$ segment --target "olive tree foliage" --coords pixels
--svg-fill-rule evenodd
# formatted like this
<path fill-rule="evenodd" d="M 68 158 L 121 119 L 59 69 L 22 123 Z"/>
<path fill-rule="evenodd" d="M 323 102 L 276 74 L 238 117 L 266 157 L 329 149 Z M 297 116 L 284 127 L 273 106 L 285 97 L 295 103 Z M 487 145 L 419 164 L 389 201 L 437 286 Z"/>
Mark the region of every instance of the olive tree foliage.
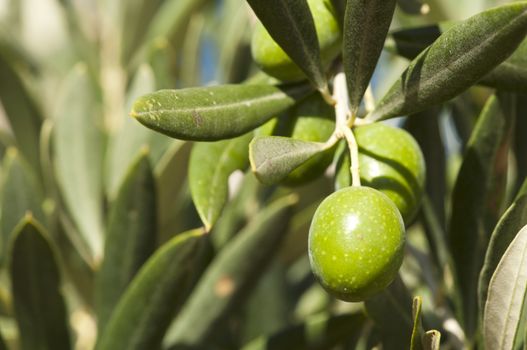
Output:
<path fill-rule="evenodd" d="M 409 349 L 525 349 L 527 341 L 527 1 L 481 0 L 90 0 L 4 0 L 0 10 L 0 349 Z"/>

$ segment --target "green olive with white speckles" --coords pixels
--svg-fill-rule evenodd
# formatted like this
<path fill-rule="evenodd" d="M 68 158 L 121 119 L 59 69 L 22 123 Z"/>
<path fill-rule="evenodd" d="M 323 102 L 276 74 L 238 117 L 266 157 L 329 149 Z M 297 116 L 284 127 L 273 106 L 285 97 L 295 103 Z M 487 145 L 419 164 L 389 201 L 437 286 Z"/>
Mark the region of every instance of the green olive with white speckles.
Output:
<path fill-rule="evenodd" d="M 330 195 L 320 204 L 315 213 L 309 231 L 309 259 L 313 273 L 321 284 L 329 293 L 342 300 L 356 302 L 365 300 L 386 288 L 396 277 L 403 258 L 405 238 L 405 232 L 403 220 L 395 204 L 381 192 L 369 187 L 346 187 Z"/>
<path fill-rule="evenodd" d="M 251 42 L 251 49 L 253 58 L 259 67 L 268 74 L 280 80 L 289 82 L 306 79 L 305 75 L 301 70 L 272 38 L 262 24 L 259 21 L 254 30 Z M 334 14 L 334 10 L 330 0 L 307 0 L 309 7 L 313 16 L 314 21 L 321 53 L 322 64 L 327 68 L 335 57 L 340 53 L 341 40 L 341 35 L 340 28 Z"/>
<path fill-rule="evenodd" d="M 359 158 L 360 174 L 362 185 L 372 187 L 384 193 L 396 204 L 406 224 L 410 223 L 418 212 L 425 185 L 425 163 L 423 155 L 418 144 L 412 136 L 405 130 L 382 123 L 376 123 L 364 126 L 357 127 L 354 132 L 359 148 Z"/>

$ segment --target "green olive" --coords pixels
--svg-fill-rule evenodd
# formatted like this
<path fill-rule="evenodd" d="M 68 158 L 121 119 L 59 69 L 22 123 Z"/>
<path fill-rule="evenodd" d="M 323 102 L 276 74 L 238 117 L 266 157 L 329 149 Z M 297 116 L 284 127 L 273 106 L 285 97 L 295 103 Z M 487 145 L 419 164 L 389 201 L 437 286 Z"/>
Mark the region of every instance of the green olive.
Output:
<path fill-rule="evenodd" d="M 384 193 L 396 204 L 406 224 L 410 223 L 418 211 L 425 186 L 425 164 L 423 155 L 418 144 L 410 134 L 401 128 L 394 127 L 381 123 L 375 123 L 365 126 L 357 127 L 354 132 L 359 148 L 359 161 L 361 181 L 362 185 L 372 187 Z"/>
<path fill-rule="evenodd" d="M 329 293 L 342 300 L 355 302 L 365 300 L 386 288 L 396 277 L 403 258 L 405 237 L 404 224 L 398 209 L 388 197 L 379 191 L 366 187 L 346 187 L 325 198 L 315 212 L 309 231 L 309 257 L 312 270 L 319 282 Z"/>
<path fill-rule="evenodd" d="M 253 58 L 259 67 L 268 74 L 280 80 L 288 82 L 302 80 L 306 78 L 305 74 L 301 70 L 289 57 L 272 38 L 260 22 L 256 25 L 251 42 L 251 49 Z M 323 65 L 327 68 L 336 56 L 340 53 L 341 35 L 339 25 L 334 15 L 334 11 L 330 0 L 307 0 L 308 4 L 313 15 L 316 30 L 320 48 Z"/>
<path fill-rule="evenodd" d="M 279 120 L 274 132 L 275 135 L 286 136 L 296 139 L 305 141 L 324 142 L 332 135 L 335 127 L 334 109 L 325 102 L 319 93 L 315 93 L 296 106 L 288 113 L 282 116 Z M 304 184 L 313 180 L 322 175 L 333 160 L 334 148 L 316 155 L 290 173 L 281 183 L 288 186 L 295 186 Z"/>

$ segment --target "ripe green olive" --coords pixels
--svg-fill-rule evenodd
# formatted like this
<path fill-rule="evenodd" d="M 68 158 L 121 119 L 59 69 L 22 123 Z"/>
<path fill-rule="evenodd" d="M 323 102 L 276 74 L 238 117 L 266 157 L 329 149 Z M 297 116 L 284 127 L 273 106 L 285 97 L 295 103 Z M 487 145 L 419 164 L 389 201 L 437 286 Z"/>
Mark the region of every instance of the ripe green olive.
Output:
<path fill-rule="evenodd" d="M 334 109 L 325 102 L 318 92 L 304 100 L 280 118 L 274 130 L 274 134 L 280 136 L 287 136 L 299 140 L 317 142 L 325 142 L 333 133 L 335 125 Z M 316 155 L 290 173 L 281 183 L 288 186 L 296 186 L 304 184 L 313 180 L 321 176 L 333 160 L 333 156 L 335 149 L 333 148 Z"/>
<path fill-rule="evenodd" d="M 359 160 L 361 183 L 366 186 L 372 187 L 384 193 L 396 204 L 406 224 L 410 223 L 418 211 L 425 186 L 425 164 L 423 155 L 418 144 L 410 134 L 401 128 L 393 127 L 380 122 L 355 128 L 354 132 L 359 148 Z"/>
<path fill-rule="evenodd" d="M 355 302 L 365 300 L 386 288 L 395 278 L 402 262 L 405 238 L 404 223 L 396 206 L 386 195 L 372 188 L 366 187 L 346 187 L 325 198 L 315 212 L 309 231 L 309 259 L 313 273 L 321 284 L 329 293 L 342 300 Z"/>
<path fill-rule="evenodd" d="M 302 80 L 306 78 L 304 73 L 298 67 L 272 38 L 260 22 L 256 25 L 251 42 L 251 49 L 253 58 L 259 67 L 268 74 L 280 80 L 288 82 Z M 328 67 L 336 56 L 340 53 L 341 34 L 339 26 L 334 14 L 334 10 L 330 0 L 307 0 L 308 4 L 313 15 L 318 40 L 321 52 L 321 57 L 324 67 Z"/>

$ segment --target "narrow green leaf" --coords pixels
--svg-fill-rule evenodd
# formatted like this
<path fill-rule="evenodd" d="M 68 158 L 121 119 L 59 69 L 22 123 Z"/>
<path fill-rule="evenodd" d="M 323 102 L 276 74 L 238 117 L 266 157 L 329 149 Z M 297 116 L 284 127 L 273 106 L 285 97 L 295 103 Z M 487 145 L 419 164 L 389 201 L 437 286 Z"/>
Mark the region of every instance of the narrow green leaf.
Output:
<path fill-rule="evenodd" d="M 498 168 L 507 164 L 506 159 L 512 123 L 510 113 L 506 112 L 507 103 L 504 98 L 492 96 L 487 102 L 479 118 L 468 144 L 452 195 L 452 211 L 449 228 L 448 236 L 450 248 L 455 265 L 455 276 L 461 292 L 461 300 L 463 304 L 463 323 L 466 334 L 469 338 L 474 334 L 476 325 L 478 300 L 477 295 L 477 288 L 478 278 L 491 231 L 499 217 L 499 211 L 504 191 L 504 182 L 497 187 L 493 184 L 499 175 Z"/>
<path fill-rule="evenodd" d="M 410 347 L 410 342 L 413 329 L 413 318 L 411 313 L 412 301 L 411 297 L 407 289 L 402 280 L 398 277 L 388 288 L 365 302 L 366 311 L 368 315 L 374 322 L 378 330 L 381 334 L 383 348 L 388 350 L 407 349 Z"/>
<path fill-rule="evenodd" d="M 0 40 L 0 100 L 5 111 L 19 148 L 35 171 L 39 171 L 39 138 L 41 125 L 44 119 L 41 109 L 25 85 L 19 70 L 15 68 L 21 65 L 18 55 L 14 55 L 4 40 Z"/>
<path fill-rule="evenodd" d="M 43 199 L 43 195 L 40 188 L 38 187 L 35 175 L 29 167 L 14 148 L 9 148 L 5 157 L 3 167 L 2 191 L 0 193 L 1 202 L 0 203 L 2 209 L 0 226 L 2 238 L 1 241 L 1 261 L 5 263 L 8 251 L 8 246 L 15 228 L 28 212 L 32 212 L 39 221 L 43 223 L 47 221 L 42 209 Z"/>
<path fill-rule="evenodd" d="M 514 133 L 514 154 L 516 159 L 517 173 L 517 178 L 515 186 L 515 189 L 520 189 L 523 183 L 526 187 L 525 180 L 527 177 L 527 138 L 523 136 L 527 134 L 527 119 L 523 116 L 527 115 L 527 94 L 521 94 L 517 96 L 516 115 L 516 121 Z"/>
<path fill-rule="evenodd" d="M 351 106 L 352 113 L 356 114 L 358 110 L 363 96 L 367 88 L 376 66 L 383 47 L 394 12 L 396 3 L 396 0 L 348 0 L 346 6 L 344 22 L 343 55 L 343 60 Z"/>
<path fill-rule="evenodd" d="M 102 187 L 103 137 L 99 125 L 97 106 L 98 102 L 85 65 L 77 64 L 66 79 L 58 98 L 53 138 L 55 155 L 55 171 L 65 204 L 83 240 L 89 248 L 95 262 L 100 261 L 103 252 Z"/>
<path fill-rule="evenodd" d="M 478 14 L 461 23 L 456 25 L 446 32 L 427 49 L 416 58 L 369 115 L 368 120 L 380 120 L 417 112 L 425 109 L 432 105 L 441 103 L 457 95 L 479 80 L 504 60 L 511 55 L 527 34 L 527 2 L 522 1 L 502 6 Z"/>
<path fill-rule="evenodd" d="M 412 305 L 413 327 L 411 336 L 411 340 L 410 349 L 413 350 L 423 350 L 423 344 L 424 332 L 422 324 L 421 316 L 422 302 L 422 298 L 418 296 L 414 297 Z"/>
<path fill-rule="evenodd" d="M 249 155 L 252 170 L 260 181 L 265 184 L 273 184 L 278 182 L 287 176 L 292 171 L 304 163 L 317 154 L 325 150 L 325 145 L 322 143 L 299 140 L 286 137 L 276 136 L 266 136 L 254 138 L 249 147 Z"/>
<path fill-rule="evenodd" d="M 269 336 L 262 336 L 252 341 L 241 349 L 244 350 L 283 350 L 294 349 L 299 350 L 322 349 L 329 349 L 361 332 L 365 319 L 364 315 L 360 314 L 347 314 L 332 316 L 325 314 L 322 314 L 309 317 L 304 323 L 288 328 Z"/>
<path fill-rule="evenodd" d="M 178 235 L 161 247 L 146 263 L 132 281 L 121 298 L 99 340 L 96 349 L 101 350 L 128 350 L 155 349 L 159 348 L 163 337 L 172 319 L 179 311 L 205 267 L 209 259 L 210 248 L 207 242 L 208 238 L 202 229 L 197 229 Z"/>
<path fill-rule="evenodd" d="M 97 276 L 95 297 L 96 301 L 98 328 L 103 331 L 115 306 L 128 285 L 143 264 L 155 249 L 157 235 L 156 202 L 156 189 L 154 176 L 149 161 L 147 151 L 141 153 L 129 169 L 126 177 L 120 188 L 116 199 L 111 205 L 105 243 L 105 255 Z"/>
<path fill-rule="evenodd" d="M 440 350 L 441 333 L 439 331 L 435 330 L 430 330 L 425 333 L 424 338 L 424 347 L 423 345 L 424 350 Z"/>
<path fill-rule="evenodd" d="M 518 194 L 514 201 L 501 218 L 495 228 L 491 236 L 485 258 L 484 264 L 479 277 L 478 292 L 480 310 L 483 310 L 487 296 L 489 283 L 501 258 L 519 230 L 527 223 L 527 180 L 525 180 L 523 189 Z"/>
<path fill-rule="evenodd" d="M 43 349 L 56 350 L 66 350 L 71 349 L 70 337 L 68 327 L 67 311 L 61 291 L 60 273 L 54 251 L 49 240 L 43 230 L 29 214 L 20 223 L 16 228 L 11 252 L 10 271 L 15 314 L 19 328 L 21 344 L 21 348 L 25 350 Z"/>
<path fill-rule="evenodd" d="M 230 175 L 237 169 L 243 170 L 248 165 L 248 154 L 247 149 L 253 133 L 252 132 L 234 139 L 221 141 L 210 143 L 196 143 L 193 147 L 190 158 L 188 179 L 193 201 L 200 216 L 208 232 L 219 217 L 225 204 L 228 199 L 228 180 Z"/>
<path fill-rule="evenodd" d="M 447 22 L 430 25 L 411 28 L 406 28 L 393 31 L 388 34 L 385 45 L 385 49 L 390 52 L 394 53 L 411 60 L 415 58 L 431 45 L 447 30 L 455 23 Z"/>
<path fill-rule="evenodd" d="M 272 261 L 271 256 L 275 253 L 280 242 L 284 238 L 284 234 L 291 212 L 292 205 L 296 203 L 296 196 L 287 196 L 278 200 L 263 210 L 234 238 L 220 251 L 201 279 L 185 306 L 172 326 L 164 343 L 168 345 L 197 346 L 207 344 L 214 331 L 236 306 L 243 303 L 267 265 Z"/>
<path fill-rule="evenodd" d="M 294 105 L 297 100 L 309 93 L 309 87 L 302 85 L 296 85 L 282 88 L 269 85 L 223 85 L 210 87 L 190 88 L 178 90 L 163 90 L 141 97 L 134 104 L 130 114 L 147 127 L 172 137 L 186 140 L 205 141 L 212 141 L 239 136 L 261 125 L 281 112 Z"/>
<path fill-rule="evenodd" d="M 274 40 L 302 70 L 318 90 L 328 92 L 327 81 L 322 66 L 320 49 L 314 22 L 308 3 L 304 0 L 291 0 L 287 1 L 279 0 L 247 0 L 251 7 Z"/>
<path fill-rule="evenodd" d="M 127 115 L 122 119 L 122 124 L 109 139 L 105 160 L 105 183 L 106 191 L 110 198 L 114 198 L 119 186 L 122 182 L 131 163 L 136 155 L 144 145 L 148 145 L 151 163 L 154 167 L 172 142 L 177 142 L 165 136 L 145 128 Z M 154 74 L 150 66 L 145 64 L 140 66 L 133 80 L 127 97 L 126 106 L 126 111 L 129 111 L 132 106 L 134 100 L 147 93 L 154 91 L 156 86 L 155 81 Z"/>
<path fill-rule="evenodd" d="M 498 350 L 507 349 L 512 349 L 516 331 L 524 331 L 517 329 L 523 302 L 527 287 L 527 226 L 524 226 L 517 234 L 505 252 L 498 265 L 491 279 L 486 302 L 483 321 L 483 332 L 485 348 Z"/>

